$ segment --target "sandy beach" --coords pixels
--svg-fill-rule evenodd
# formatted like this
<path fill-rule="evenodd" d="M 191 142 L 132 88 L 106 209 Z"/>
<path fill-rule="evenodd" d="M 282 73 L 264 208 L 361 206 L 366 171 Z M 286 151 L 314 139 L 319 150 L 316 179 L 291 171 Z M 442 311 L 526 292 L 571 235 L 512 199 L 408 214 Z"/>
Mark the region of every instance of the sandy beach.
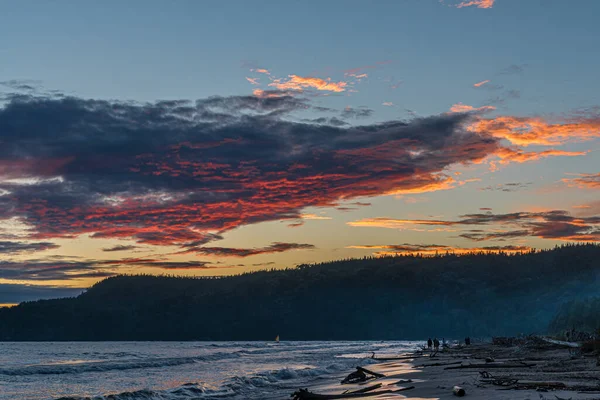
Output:
<path fill-rule="evenodd" d="M 453 387 L 457 385 L 465 390 L 467 398 L 500 400 L 553 399 L 600 399 L 600 367 L 596 366 L 596 355 L 583 353 L 578 349 L 534 340 L 522 344 L 510 346 L 501 346 L 488 343 L 454 347 L 441 350 L 436 354 L 426 351 L 403 355 L 377 354 L 377 358 L 399 358 L 395 360 L 384 360 L 376 364 L 364 365 L 368 370 L 386 376 L 370 379 L 363 383 L 351 384 L 330 383 L 308 388 L 309 392 L 327 395 L 338 395 L 343 393 L 363 390 L 372 395 L 366 398 L 377 399 L 397 399 L 406 398 L 416 400 L 450 399 L 458 397 L 453 394 Z M 413 386 L 414 388 L 400 392 L 388 392 Z M 381 391 L 388 391 L 378 395 L 374 394 Z M 356 394 L 347 398 L 357 398 Z"/>

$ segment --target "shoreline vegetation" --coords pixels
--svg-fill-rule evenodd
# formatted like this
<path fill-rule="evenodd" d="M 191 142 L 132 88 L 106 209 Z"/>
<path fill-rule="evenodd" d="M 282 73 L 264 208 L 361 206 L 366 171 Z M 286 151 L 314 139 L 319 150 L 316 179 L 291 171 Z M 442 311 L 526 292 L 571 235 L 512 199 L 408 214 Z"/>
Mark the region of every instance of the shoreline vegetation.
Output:
<path fill-rule="evenodd" d="M 14 307 L 0 309 L 0 341 L 269 341 L 278 334 L 286 340 L 416 340 L 436 331 L 440 337 L 489 337 L 493 335 L 514 336 L 524 333 L 554 333 L 581 326 L 591 331 L 600 328 L 600 301 L 593 299 L 598 293 L 600 245 L 580 244 L 515 254 L 499 253 L 447 254 L 435 256 L 405 255 L 342 260 L 279 270 L 267 270 L 216 279 L 157 276 L 116 276 L 99 282 L 77 297 L 26 302 Z"/>
<path fill-rule="evenodd" d="M 465 396 L 472 399 L 513 400 L 539 399 L 543 400 L 600 399 L 600 340 L 593 339 L 582 342 L 568 342 L 547 337 L 530 335 L 526 337 L 495 338 L 490 342 L 442 347 L 439 351 L 424 349 L 399 355 L 373 355 L 373 358 L 382 362 L 363 367 L 359 366 L 340 383 L 331 382 L 297 390 L 292 395 L 293 400 L 325 400 L 358 398 L 439 400 Z"/>

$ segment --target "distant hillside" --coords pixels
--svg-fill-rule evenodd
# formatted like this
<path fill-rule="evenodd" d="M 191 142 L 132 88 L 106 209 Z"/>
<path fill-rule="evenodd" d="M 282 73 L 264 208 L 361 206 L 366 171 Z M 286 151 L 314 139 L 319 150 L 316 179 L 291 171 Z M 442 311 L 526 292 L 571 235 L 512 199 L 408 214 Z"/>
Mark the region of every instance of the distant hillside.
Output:
<path fill-rule="evenodd" d="M 0 340 L 271 340 L 277 335 L 286 340 L 417 339 L 431 336 L 448 337 L 505 335 L 546 331 L 552 317 L 563 303 L 597 294 L 600 265 L 600 245 L 569 245 L 551 250 L 517 255 L 496 254 L 449 255 L 437 257 L 406 256 L 345 260 L 314 265 L 305 265 L 294 269 L 257 272 L 219 279 L 202 279 L 144 276 L 122 276 L 106 279 L 76 298 L 27 302 L 13 308 L 0 310 Z"/>

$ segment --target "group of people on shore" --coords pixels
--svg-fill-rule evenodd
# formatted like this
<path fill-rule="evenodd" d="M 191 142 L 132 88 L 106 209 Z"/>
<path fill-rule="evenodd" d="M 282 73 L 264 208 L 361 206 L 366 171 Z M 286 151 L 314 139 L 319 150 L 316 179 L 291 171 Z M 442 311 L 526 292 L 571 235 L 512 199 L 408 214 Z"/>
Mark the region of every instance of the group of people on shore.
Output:
<path fill-rule="evenodd" d="M 432 340 L 430 337 L 427 342 L 427 348 L 431 350 L 433 346 L 434 351 L 438 351 L 440 346 L 440 341 L 436 338 Z M 445 339 L 442 339 L 442 345 L 445 346 L 446 346 L 446 344 Z"/>

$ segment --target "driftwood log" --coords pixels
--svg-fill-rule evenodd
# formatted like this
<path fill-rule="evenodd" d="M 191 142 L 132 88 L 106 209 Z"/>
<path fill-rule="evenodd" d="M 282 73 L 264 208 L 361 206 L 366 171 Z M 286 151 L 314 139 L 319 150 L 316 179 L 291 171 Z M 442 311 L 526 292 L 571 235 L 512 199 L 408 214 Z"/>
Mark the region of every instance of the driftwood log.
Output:
<path fill-rule="evenodd" d="M 361 398 L 393 393 L 409 390 L 414 388 L 414 386 L 410 387 L 394 390 L 389 390 L 371 391 L 364 393 L 356 393 L 334 394 L 320 394 L 309 392 L 308 389 L 300 389 L 292 394 L 291 397 L 295 400 L 323 400 L 346 399 Z"/>
<path fill-rule="evenodd" d="M 452 366 L 444 368 L 446 370 L 457 369 L 480 368 L 488 369 L 491 368 L 504 368 L 508 369 L 517 368 L 529 368 L 534 366 L 537 364 L 528 364 L 524 363 L 518 364 L 495 364 L 488 363 L 484 364 L 471 364 L 456 366 Z"/>
<path fill-rule="evenodd" d="M 385 377 L 385 375 L 371 371 L 365 368 L 361 367 L 356 367 L 356 371 L 352 372 L 345 378 L 341 382 L 341 384 L 350 384 L 364 382 L 371 379 L 380 378 Z"/>

